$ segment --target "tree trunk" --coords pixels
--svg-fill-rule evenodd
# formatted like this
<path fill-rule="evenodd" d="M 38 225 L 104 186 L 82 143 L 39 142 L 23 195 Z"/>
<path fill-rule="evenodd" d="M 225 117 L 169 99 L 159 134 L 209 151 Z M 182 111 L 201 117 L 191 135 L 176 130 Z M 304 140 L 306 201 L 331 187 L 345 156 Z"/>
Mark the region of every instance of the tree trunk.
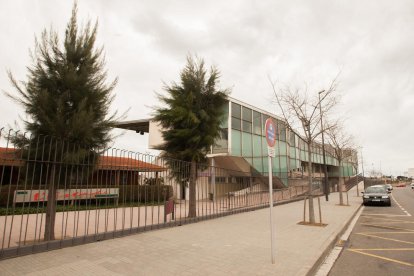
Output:
<path fill-rule="evenodd" d="M 341 160 L 339 160 L 339 179 L 338 183 L 339 199 L 339 205 L 344 205 L 343 198 L 343 194 L 344 178 L 342 177 L 342 173 Z"/>
<path fill-rule="evenodd" d="M 339 193 L 339 205 L 344 205 L 343 196 L 343 188 L 344 182 L 343 184 L 344 180 L 343 177 L 339 177 L 339 182 L 338 186 L 340 187 L 338 187 Z"/>
<path fill-rule="evenodd" d="M 191 162 L 190 172 L 189 191 L 189 208 L 188 217 L 191 218 L 196 217 L 196 172 L 197 174 L 196 167 L 196 162 L 194 161 Z"/>
<path fill-rule="evenodd" d="M 311 143 L 308 143 L 308 168 L 309 180 L 308 184 L 309 206 L 309 221 L 311 224 L 315 223 L 314 207 L 313 203 L 312 186 L 312 173 L 311 148 Z"/>
<path fill-rule="evenodd" d="M 49 177 L 48 190 L 47 203 L 46 216 L 45 225 L 44 240 L 47 241 L 54 240 L 55 238 L 55 229 L 56 207 L 56 196 L 55 169 L 56 171 L 55 165 L 52 165 L 51 171 Z"/>

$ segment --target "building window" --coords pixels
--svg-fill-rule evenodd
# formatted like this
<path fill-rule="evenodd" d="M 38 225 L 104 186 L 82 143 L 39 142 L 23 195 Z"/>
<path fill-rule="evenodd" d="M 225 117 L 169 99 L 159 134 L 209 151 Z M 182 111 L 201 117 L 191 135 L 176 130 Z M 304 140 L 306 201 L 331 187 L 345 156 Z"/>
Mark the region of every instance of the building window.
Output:
<path fill-rule="evenodd" d="M 243 119 L 242 124 L 242 131 L 245 132 L 251 133 L 252 131 L 252 123 L 247 121 L 244 121 Z"/>
<path fill-rule="evenodd" d="M 263 134 L 262 133 L 262 126 L 261 121 L 262 123 L 261 114 L 261 113 L 254 111 L 253 112 L 253 133 L 259 135 Z"/>
<path fill-rule="evenodd" d="M 231 127 L 232 129 L 241 130 L 241 107 L 239 104 L 233 103 L 232 102 L 231 113 L 232 113 L 231 116 L 232 116 L 231 121 Z"/>
<path fill-rule="evenodd" d="M 262 137 L 258 135 L 253 135 L 253 156 L 254 156 L 258 157 L 263 155 L 262 152 Z"/>
<path fill-rule="evenodd" d="M 248 108 L 244 107 L 242 107 L 242 131 L 250 133 L 252 132 L 252 110 Z"/>
<path fill-rule="evenodd" d="M 232 102 L 231 112 L 232 110 L 231 114 L 232 112 L 232 117 L 238 118 L 241 119 L 241 106 L 239 104 L 233 103 Z"/>
<path fill-rule="evenodd" d="M 277 139 L 281 141 L 286 141 L 286 129 L 285 125 L 282 121 L 278 121 L 277 124 Z"/>
<path fill-rule="evenodd" d="M 290 137 L 290 144 L 291 146 L 295 146 L 295 133 L 293 131 L 289 131 Z"/>
<path fill-rule="evenodd" d="M 245 122 L 246 121 L 252 122 L 252 110 L 249 108 L 243 107 L 242 109 L 243 111 L 242 118 Z"/>
<path fill-rule="evenodd" d="M 227 152 L 228 150 L 228 129 L 221 129 L 220 132 L 220 136 L 219 138 L 215 140 L 215 144 L 213 146 L 213 153 L 220 153 Z"/>
<path fill-rule="evenodd" d="M 245 157 L 251 157 L 252 155 L 252 135 L 249 133 L 244 133 L 243 131 L 242 136 L 242 155 Z"/>
<path fill-rule="evenodd" d="M 231 119 L 231 123 L 232 125 L 231 124 L 232 129 L 241 130 L 241 119 L 233 117 Z"/>
<path fill-rule="evenodd" d="M 232 144 L 231 154 L 237 156 L 241 156 L 241 132 L 237 130 L 232 130 L 231 136 L 232 142 L 231 146 Z"/>

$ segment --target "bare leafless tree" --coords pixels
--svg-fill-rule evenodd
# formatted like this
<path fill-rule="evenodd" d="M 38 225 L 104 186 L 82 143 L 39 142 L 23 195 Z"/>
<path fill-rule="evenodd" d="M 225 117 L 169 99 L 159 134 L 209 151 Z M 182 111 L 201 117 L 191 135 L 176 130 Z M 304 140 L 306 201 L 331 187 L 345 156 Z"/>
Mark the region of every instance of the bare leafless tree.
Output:
<path fill-rule="evenodd" d="M 332 148 L 334 156 L 338 161 L 339 169 L 339 181 L 338 185 L 339 195 L 339 205 L 344 205 L 343 195 L 344 183 L 343 170 L 342 166 L 344 161 L 352 157 L 356 153 L 354 149 L 356 148 L 354 141 L 353 136 L 346 133 L 344 130 L 342 125 L 338 123 L 331 127 L 327 129 L 327 134 L 329 138 L 329 143 Z"/>
<path fill-rule="evenodd" d="M 274 94 L 276 104 L 279 108 L 282 117 L 284 118 L 287 128 L 298 133 L 304 140 L 307 145 L 308 153 L 308 169 L 309 175 L 308 179 L 309 211 L 309 222 L 314 225 L 315 221 L 314 208 L 313 202 L 312 187 L 312 145 L 321 133 L 327 130 L 321 127 L 321 114 L 326 117 L 338 101 L 338 96 L 335 92 L 337 87 L 337 76 L 333 79 L 328 88 L 312 95 L 313 97 L 309 95 L 307 86 L 303 89 L 293 89 L 289 87 L 277 88 L 274 82 L 270 80 Z"/>

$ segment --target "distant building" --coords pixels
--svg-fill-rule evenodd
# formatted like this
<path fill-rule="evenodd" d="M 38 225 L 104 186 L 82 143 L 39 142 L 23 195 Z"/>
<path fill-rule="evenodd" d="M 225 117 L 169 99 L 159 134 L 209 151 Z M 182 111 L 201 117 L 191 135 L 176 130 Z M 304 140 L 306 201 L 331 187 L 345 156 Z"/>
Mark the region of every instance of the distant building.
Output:
<path fill-rule="evenodd" d="M 407 175 L 406 176 L 410 178 L 414 178 L 414 168 L 408 168 Z"/>

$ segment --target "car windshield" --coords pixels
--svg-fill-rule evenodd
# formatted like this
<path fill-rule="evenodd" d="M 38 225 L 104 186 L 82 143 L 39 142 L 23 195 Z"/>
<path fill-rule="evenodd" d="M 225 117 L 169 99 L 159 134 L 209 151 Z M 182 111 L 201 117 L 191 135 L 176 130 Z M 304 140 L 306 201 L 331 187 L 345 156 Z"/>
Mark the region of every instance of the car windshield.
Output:
<path fill-rule="evenodd" d="M 384 187 L 368 187 L 365 192 L 368 193 L 386 193 L 386 191 Z"/>

